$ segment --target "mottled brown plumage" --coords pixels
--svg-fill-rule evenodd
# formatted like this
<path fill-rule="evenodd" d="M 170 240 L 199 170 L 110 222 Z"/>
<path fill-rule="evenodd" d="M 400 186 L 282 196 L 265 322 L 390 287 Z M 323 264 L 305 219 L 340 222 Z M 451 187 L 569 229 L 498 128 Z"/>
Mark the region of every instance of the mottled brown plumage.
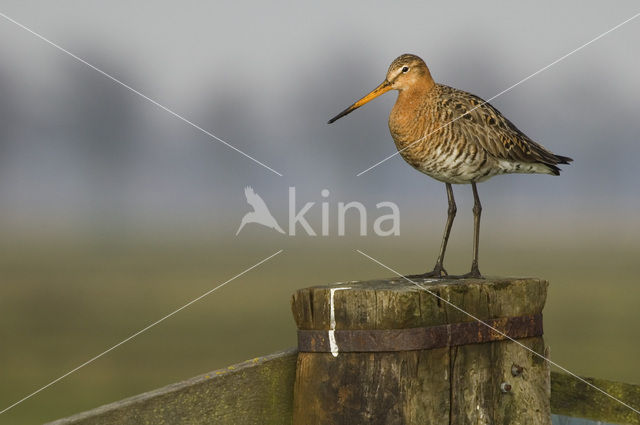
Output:
<path fill-rule="evenodd" d="M 389 68 L 385 81 L 369 94 L 329 121 L 331 123 L 387 91 L 394 89 L 400 92 L 389 117 L 389 127 L 392 137 L 401 156 L 416 169 L 446 184 L 449 203 L 448 218 L 439 256 L 434 270 L 421 276 L 440 277 L 448 275 L 442 266 L 449 234 L 456 211 L 451 184 L 471 184 L 474 196 L 474 258 L 471 272 L 464 276 L 481 277 L 477 264 L 481 207 L 475 184 L 499 174 L 514 173 L 537 173 L 559 175 L 558 164 L 568 164 L 572 158 L 556 155 L 528 137 L 491 105 L 475 95 L 447 86 L 435 83 L 425 62 L 416 55 L 404 54 L 394 60 Z"/>
<path fill-rule="evenodd" d="M 450 87 L 434 83 L 426 65 L 419 57 L 412 55 L 403 55 L 394 61 L 389 69 L 388 78 L 399 79 L 415 71 L 417 78 L 407 78 L 409 84 L 399 82 L 400 92 L 389 118 L 389 128 L 398 149 L 405 160 L 420 171 L 446 183 L 467 183 L 483 181 L 498 174 L 511 173 L 536 173 L 559 174 L 558 164 L 566 164 L 571 158 L 557 156 L 528 137 L 491 105 L 475 95 Z M 405 66 L 410 68 L 405 74 L 401 71 Z"/>

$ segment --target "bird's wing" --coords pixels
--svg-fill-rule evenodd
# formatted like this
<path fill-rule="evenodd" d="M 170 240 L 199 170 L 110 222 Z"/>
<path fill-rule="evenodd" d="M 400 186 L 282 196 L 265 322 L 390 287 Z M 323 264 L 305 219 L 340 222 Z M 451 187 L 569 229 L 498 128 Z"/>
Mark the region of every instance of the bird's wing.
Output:
<path fill-rule="evenodd" d="M 269 211 L 263 199 L 257 194 L 254 191 L 249 185 L 245 189 L 245 194 L 248 204 L 254 208 L 254 211 L 263 210 Z"/>
<path fill-rule="evenodd" d="M 440 101 L 447 121 L 455 120 L 451 125 L 454 136 L 463 137 L 467 140 L 474 142 L 495 158 L 526 163 L 540 163 L 551 165 L 566 163 L 572 159 L 555 155 L 544 147 L 529 138 L 495 108 L 484 100 L 472 94 L 443 85 L 444 89 Z"/>

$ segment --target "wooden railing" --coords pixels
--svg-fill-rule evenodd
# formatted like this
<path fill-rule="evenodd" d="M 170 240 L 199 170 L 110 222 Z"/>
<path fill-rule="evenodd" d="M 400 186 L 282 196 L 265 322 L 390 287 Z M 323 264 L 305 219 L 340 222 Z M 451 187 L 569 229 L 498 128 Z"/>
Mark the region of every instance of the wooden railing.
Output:
<path fill-rule="evenodd" d="M 51 423 L 49 425 L 158 424 L 224 424 L 233 425 L 256 424 L 291 424 L 293 396 L 297 351 L 292 349 L 255 359 L 214 371 L 177 383 L 113 403 Z"/>
<path fill-rule="evenodd" d="M 49 423 L 48 425 L 161 424 L 189 423 L 194 425 L 205 424 L 237 425 L 264 424 L 288 424 L 292 423 L 294 381 L 296 368 L 297 349 L 290 349 L 214 371 L 177 383 Z M 551 372 L 551 413 L 567 416 L 587 418 L 597 421 L 625 424 L 640 424 L 640 416 L 616 402 L 581 383 L 569 375 Z M 640 406 L 640 385 L 635 385 L 604 380 L 587 378 L 590 382 L 632 405 Z"/>
<path fill-rule="evenodd" d="M 325 425 L 358 424 L 469 423 L 550 424 L 550 414 L 590 419 L 607 423 L 640 424 L 640 415 L 575 377 L 549 371 L 542 334 L 541 312 L 545 303 L 547 282 L 539 279 L 495 279 L 424 282 L 428 287 L 419 288 L 401 279 L 391 279 L 319 286 L 298 290 L 292 299 L 292 309 L 298 328 L 298 348 L 254 359 L 53 422 L 48 425 L 165 424 L 208 424 L 235 425 L 266 424 Z M 596 387 L 632 406 L 640 406 L 640 386 L 589 378 L 583 378 Z"/>

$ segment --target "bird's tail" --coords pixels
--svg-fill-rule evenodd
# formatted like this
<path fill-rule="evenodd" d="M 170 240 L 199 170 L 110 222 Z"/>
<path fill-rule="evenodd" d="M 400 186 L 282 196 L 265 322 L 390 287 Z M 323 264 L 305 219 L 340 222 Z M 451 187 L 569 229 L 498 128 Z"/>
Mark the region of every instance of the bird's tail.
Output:
<path fill-rule="evenodd" d="M 553 161 L 545 162 L 544 161 L 544 165 L 550 170 L 553 175 L 560 175 L 561 169 L 556 164 L 568 164 L 574 160 L 569 157 L 558 155 L 553 154 Z"/>
<path fill-rule="evenodd" d="M 568 164 L 573 161 L 573 159 L 569 157 L 559 155 L 555 155 L 556 158 L 558 162 L 556 163 L 561 164 Z"/>

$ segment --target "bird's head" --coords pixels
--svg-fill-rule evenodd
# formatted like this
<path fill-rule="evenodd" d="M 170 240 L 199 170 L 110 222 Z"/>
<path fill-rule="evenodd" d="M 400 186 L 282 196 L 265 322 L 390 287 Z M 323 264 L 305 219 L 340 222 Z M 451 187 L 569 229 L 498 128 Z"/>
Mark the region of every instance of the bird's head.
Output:
<path fill-rule="evenodd" d="M 403 54 L 394 60 L 389 67 L 385 80 L 376 88 L 368 94 L 337 115 L 328 122 L 330 124 L 379 96 L 390 90 L 396 90 L 401 91 L 420 86 L 428 89 L 432 87 L 434 83 L 426 63 L 418 56 L 411 54 Z"/>

